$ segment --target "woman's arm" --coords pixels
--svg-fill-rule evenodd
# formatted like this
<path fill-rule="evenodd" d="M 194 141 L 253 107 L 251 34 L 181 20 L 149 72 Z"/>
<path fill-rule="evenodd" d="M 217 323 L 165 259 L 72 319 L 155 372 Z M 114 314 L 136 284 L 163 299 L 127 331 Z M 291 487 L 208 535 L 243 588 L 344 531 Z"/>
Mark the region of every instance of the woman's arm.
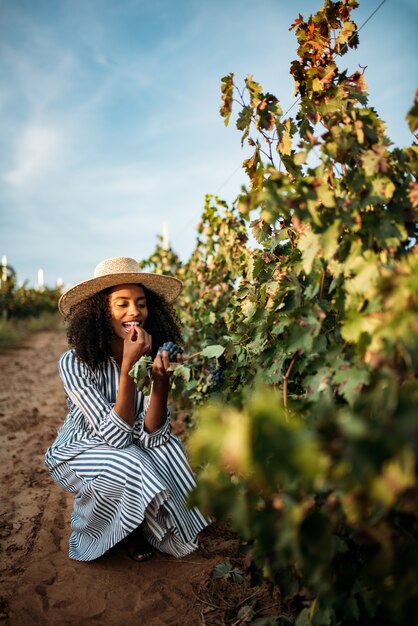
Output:
<path fill-rule="evenodd" d="M 138 359 L 151 351 L 152 343 L 151 336 L 142 329 L 133 328 L 124 341 L 119 390 L 114 408 L 117 414 L 129 424 L 133 426 L 136 416 L 135 412 L 136 388 L 134 381 L 129 375 L 129 371 Z M 168 352 L 164 352 L 162 356 L 157 352 L 152 369 L 152 388 L 150 400 L 144 420 L 144 428 L 146 432 L 151 433 L 160 429 L 165 423 L 167 419 L 167 405 L 170 375 L 167 371 L 169 364 Z"/>
<path fill-rule="evenodd" d="M 129 372 L 138 359 L 145 355 L 150 353 L 152 348 L 152 339 L 150 335 L 141 328 L 133 326 L 123 342 L 123 349 L 121 366 L 120 371 L 120 381 L 114 408 L 117 414 L 131 426 L 133 426 L 136 416 L 135 406 L 137 390 L 133 378 L 129 376 Z"/>
<path fill-rule="evenodd" d="M 132 427 L 117 414 L 112 403 L 103 395 L 98 386 L 96 377 L 90 367 L 78 358 L 72 349 L 63 354 L 59 362 L 59 370 L 67 396 L 83 415 L 93 434 L 100 437 L 112 447 L 125 447 L 132 442 Z"/>

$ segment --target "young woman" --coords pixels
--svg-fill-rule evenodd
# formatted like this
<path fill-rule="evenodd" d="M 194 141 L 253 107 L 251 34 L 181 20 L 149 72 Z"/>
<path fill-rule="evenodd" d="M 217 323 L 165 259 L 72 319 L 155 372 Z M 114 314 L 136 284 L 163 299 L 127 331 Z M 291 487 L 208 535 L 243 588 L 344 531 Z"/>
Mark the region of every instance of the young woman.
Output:
<path fill-rule="evenodd" d="M 170 382 L 168 353 L 159 354 L 158 348 L 168 341 L 181 342 L 181 335 L 176 317 L 170 304 L 181 291 L 182 285 L 176 278 L 140 272 L 136 260 L 121 257 L 105 260 L 96 267 L 94 277 L 69 289 L 60 299 L 58 307 L 69 323 L 67 331 L 70 349 L 61 356 L 59 370 L 67 397 L 69 413 L 54 442 L 46 453 L 46 463 L 53 479 L 65 489 L 75 494 L 69 552 L 71 558 L 84 561 L 96 559 L 122 540 L 126 540 L 131 557 L 140 562 L 151 557 L 155 549 L 179 557 L 186 555 L 197 547 L 197 534 L 209 523 L 196 508 L 188 508 L 185 501 L 195 482 L 181 443 L 170 432 L 170 422 L 167 401 Z M 152 355 L 154 359 L 151 372 L 152 382 L 150 395 L 145 397 L 137 389 L 128 371 L 142 355 Z"/>

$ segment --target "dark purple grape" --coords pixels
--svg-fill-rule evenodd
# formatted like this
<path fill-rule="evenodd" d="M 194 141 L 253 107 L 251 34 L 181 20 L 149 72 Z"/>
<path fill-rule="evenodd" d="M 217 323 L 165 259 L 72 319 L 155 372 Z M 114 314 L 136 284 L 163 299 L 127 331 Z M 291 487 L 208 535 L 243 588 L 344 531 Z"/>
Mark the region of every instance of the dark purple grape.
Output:
<path fill-rule="evenodd" d="M 209 368 L 209 372 L 212 379 L 212 381 L 214 385 L 222 383 L 224 380 L 224 372 L 222 368 L 220 367 L 216 368 L 215 365 L 211 364 Z"/>
<path fill-rule="evenodd" d="M 180 346 L 171 341 L 165 343 L 160 347 L 158 351 L 161 355 L 164 351 L 168 352 L 169 360 L 171 362 L 176 362 L 177 360 L 177 355 L 183 353 L 183 348 Z"/>

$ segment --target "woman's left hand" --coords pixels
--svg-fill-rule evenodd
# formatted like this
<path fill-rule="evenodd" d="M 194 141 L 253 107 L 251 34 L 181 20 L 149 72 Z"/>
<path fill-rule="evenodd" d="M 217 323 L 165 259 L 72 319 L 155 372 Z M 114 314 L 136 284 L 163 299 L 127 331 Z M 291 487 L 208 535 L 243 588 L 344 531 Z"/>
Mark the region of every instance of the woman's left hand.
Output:
<path fill-rule="evenodd" d="M 154 360 L 152 368 L 152 378 L 154 382 L 164 382 L 168 384 L 171 374 L 168 370 L 170 364 L 168 354 L 165 350 L 162 355 L 158 352 Z"/>
<path fill-rule="evenodd" d="M 168 354 L 165 350 L 162 355 L 159 352 L 155 357 L 151 371 L 153 383 L 150 402 L 144 421 L 144 427 L 147 432 L 151 433 L 163 426 L 167 418 L 167 402 L 168 398 L 170 377 L 172 372 L 168 371 L 170 364 Z"/>

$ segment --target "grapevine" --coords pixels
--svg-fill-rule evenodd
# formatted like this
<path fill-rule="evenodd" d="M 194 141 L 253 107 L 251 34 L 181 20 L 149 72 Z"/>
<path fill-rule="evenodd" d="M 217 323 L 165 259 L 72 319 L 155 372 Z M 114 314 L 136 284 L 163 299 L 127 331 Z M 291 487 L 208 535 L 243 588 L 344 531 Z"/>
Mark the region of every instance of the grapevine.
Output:
<path fill-rule="evenodd" d="M 204 363 L 206 359 L 210 359 L 221 356 L 224 351 L 224 347 L 220 345 L 211 345 L 190 355 L 182 357 L 182 361 L 190 361 L 197 359 L 196 364 L 185 365 L 176 361 L 178 355 L 183 355 L 183 348 L 170 341 L 163 344 L 158 350 L 161 355 L 164 351 L 168 352 L 170 363 L 167 371 L 172 373 L 174 398 L 180 396 L 187 385 L 191 385 L 204 376 Z M 144 355 L 134 364 L 129 373 L 134 380 L 138 389 L 145 393 L 149 393 L 151 384 L 152 374 L 153 359 L 149 356 Z"/>
<path fill-rule="evenodd" d="M 60 288 L 55 289 L 45 288 L 41 290 L 32 288 L 28 288 L 26 284 L 18 286 L 16 273 L 12 266 L 6 266 L 3 271 L 5 271 L 5 277 L 0 277 L 0 319 L 24 319 L 38 317 L 46 313 L 50 314 L 56 312 L 58 300 L 61 294 Z"/>
<path fill-rule="evenodd" d="M 177 263 L 174 251 L 157 250 L 144 265 L 167 267 L 185 283 L 180 303 L 187 353 L 199 353 L 198 341 L 224 346 L 220 362 L 198 363 L 178 403 L 187 398 L 200 407 L 192 416 L 196 424 L 188 443 L 194 465 L 203 467 L 192 502 L 231 524 L 249 545 L 251 565 L 280 587 L 282 605 L 295 607 L 297 624 L 395 626 L 411 623 L 408 608 L 418 606 L 416 533 L 417 461 L 416 408 L 418 404 L 418 194 L 418 155 L 416 143 L 402 149 L 393 146 L 377 113 L 367 102 L 366 72 L 338 68 L 345 53 L 360 42 L 353 14 L 357 1 L 328 2 L 313 16 L 299 16 L 292 26 L 298 42 L 298 58 L 290 65 L 298 98 L 294 116 L 284 118 L 279 100 L 248 75 L 242 88 L 232 73 L 222 79 L 221 115 L 228 124 L 238 103 L 236 126 L 252 152 L 243 164 L 250 181 L 231 208 L 218 197 L 207 197 L 198 232 L 197 246 L 187 263 Z M 406 116 L 412 133 L 418 131 L 418 101 Z M 225 374 L 224 384 L 214 384 L 213 374 L 220 366 Z M 249 231 L 258 243 L 249 246 Z"/>

